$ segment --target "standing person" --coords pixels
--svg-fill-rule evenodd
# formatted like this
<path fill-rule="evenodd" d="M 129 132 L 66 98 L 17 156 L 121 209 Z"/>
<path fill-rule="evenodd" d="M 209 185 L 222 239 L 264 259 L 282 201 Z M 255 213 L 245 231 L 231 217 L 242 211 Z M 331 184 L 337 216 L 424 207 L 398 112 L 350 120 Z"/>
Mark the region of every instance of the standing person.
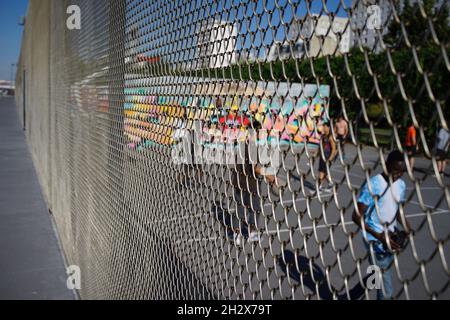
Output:
<path fill-rule="evenodd" d="M 336 124 L 335 125 L 335 131 L 337 138 L 338 141 L 341 148 L 342 156 L 342 158 L 345 162 L 345 144 L 349 134 L 349 126 L 343 115 L 340 115 L 337 120 Z"/>
<path fill-rule="evenodd" d="M 262 170 L 260 166 L 250 160 L 257 160 L 255 159 L 250 159 L 249 141 L 242 143 L 235 140 L 226 142 L 231 143 L 236 147 L 235 159 L 237 163 L 230 166 L 231 182 L 233 189 L 233 196 L 236 203 L 236 213 L 232 216 L 231 223 L 231 227 L 234 233 L 234 241 L 236 246 L 242 246 L 244 237 L 243 232 L 247 228 L 248 238 L 248 242 L 256 242 L 260 240 L 260 235 L 257 229 L 256 224 L 257 214 L 261 213 L 260 199 L 256 193 L 257 187 L 257 181 L 255 178 L 262 175 Z M 255 121 L 249 126 L 256 131 L 260 129 L 259 123 Z"/>
<path fill-rule="evenodd" d="M 412 121 L 410 121 L 408 125 L 405 144 L 409 160 L 409 163 L 412 171 L 414 170 L 415 160 L 415 156 L 418 148 L 416 136 L 416 129 Z"/>
<path fill-rule="evenodd" d="M 441 128 L 438 133 L 436 144 L 436 157 L 438 168 L 439 174 L 444 174 L 446 166 L 446 159 L 450 144 L 450 134 L 449 130 L 442 127 Z"/>
<path fill-rule="evenodd" d="M 172 137 L 173 143 L 172 155 L 173 159 L 180 168 L 180 171 L 177 177 L 179 183 L 179 187 L 188 188 L 195 180 L 195 172 L 196 168 L 194 154 L 195 156 L 195 150 L 194 146 L 192 124 L 188 114 L 190 111 L 188 107 L 182 106 L 178 106 L 177 120 L 174 125 L 175 127 Z"/>
<path fill-rule="evenodd" d="M 400 151 L 397 150 L 390 153 L 386 161 L 387 175 L 384 173 L 374 176 L 365 185 L 362 189 L 357 206 L 352 218 L 355 224 L 359 226 L 362 230 L 367 249 L 369 250 L 370 262 L 379 267 L 382 272 L 382 281 L 384 290 L 377 288 L 377 300 L 391 299 L 393 295 L 393 290 L 391 270 L 391 266 L 394 259 L 393 252 L 400 250 L 404 247 L 407 234 L 412 230 L 407 220 L 405 219 L 400 219 L 399 204 L 405 201 L 406 191 L 406 184 L 401 178 L 405 169 L 404 157 Z M 397 220 L 404 228 L 405 232 L 398 232 L 397 227 Z M 392 185 L 389 177 L 392 177 Z M 405 220 L 405 225 L 403 225 L 403 220 Z"/>
<path fill-rule="evenodd" d="M 321 143 L 323 151 L 325 158 L 323 158 L 322 154 L 319 150 L 320 159 L 319 164 L 319 192 L 326 191 L 330 191 L 331 187 L 323 188 L 322 185 L 327 176 L 327 162 L 330 163 L 333 161 L 337 153 L 337 149 L 336 144 L 332 136 L 331 131 L 330 125 L 327 121 L 323 125 L 323 131 L 321 139 Z"/>

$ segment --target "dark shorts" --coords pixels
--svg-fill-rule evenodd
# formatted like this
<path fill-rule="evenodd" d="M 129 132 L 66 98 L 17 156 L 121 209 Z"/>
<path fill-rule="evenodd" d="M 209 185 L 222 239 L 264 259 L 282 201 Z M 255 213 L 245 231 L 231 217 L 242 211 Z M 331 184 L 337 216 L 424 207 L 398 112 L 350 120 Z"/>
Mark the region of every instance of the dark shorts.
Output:
<path fill-rule="evenodd" d="M 406 146 L 406 150 L 408 155 L 414 157 L 416 154 L 416 146 Z"/>
<path fill-rule="evenodd" d="M 446 160 L 447 156 L 447 152 L 443 151 L 445 150 L 437 149 L 436 152 L 436 158 L 438 161 L 442 161 Z"/>
<path fill-rule="evenodd" d="M 337 139 L 341 144 L 346 142 L 346 138 L 342 135 L 337 135 Z"/>
<path fill-rule="evenodd" d="M 326 162 L 320 155 L 319 168 L 319 172 L 326 173 L 327 173 L 327 169 Z M 327 160 L 330 158 L 330 155 L 326 155 L 328 154 L 325 155 Z"/>

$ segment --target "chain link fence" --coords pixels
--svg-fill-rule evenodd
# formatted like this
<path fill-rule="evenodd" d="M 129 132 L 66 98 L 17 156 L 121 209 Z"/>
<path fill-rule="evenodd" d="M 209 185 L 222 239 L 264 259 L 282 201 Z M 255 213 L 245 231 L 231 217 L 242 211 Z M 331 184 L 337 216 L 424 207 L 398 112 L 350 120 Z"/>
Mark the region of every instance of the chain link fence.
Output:
<path fill-rule="evenodd" d="M 54 216 L 68 263 L 82 268 L 80 296 L 85 299 L 337 299 L 449 299 L 450 215 L 449 170 L 444 167 L 448 151 L 449 89 L 449 9 L 446 1 L 371 1 L 223 0 L 219 1 L 75 0 L 30 0 L 17 77 L 17 103 L 50 212 Z M 80 29 L 71 27 L 80 17 Z"/>

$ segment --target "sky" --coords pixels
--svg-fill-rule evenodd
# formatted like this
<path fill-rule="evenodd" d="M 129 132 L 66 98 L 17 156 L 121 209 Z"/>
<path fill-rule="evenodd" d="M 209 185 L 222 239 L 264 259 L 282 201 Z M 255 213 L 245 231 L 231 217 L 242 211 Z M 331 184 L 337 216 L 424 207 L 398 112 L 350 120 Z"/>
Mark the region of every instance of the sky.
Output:
<path fill-rule="evenodd" d="M 17 63 L 20 51 L 22 33 L 23 27 L 18 25 L 19 17 L 26 15 L 28 0 L 0 0 L 0 80 L 11 80 L 11 64 Z"/>

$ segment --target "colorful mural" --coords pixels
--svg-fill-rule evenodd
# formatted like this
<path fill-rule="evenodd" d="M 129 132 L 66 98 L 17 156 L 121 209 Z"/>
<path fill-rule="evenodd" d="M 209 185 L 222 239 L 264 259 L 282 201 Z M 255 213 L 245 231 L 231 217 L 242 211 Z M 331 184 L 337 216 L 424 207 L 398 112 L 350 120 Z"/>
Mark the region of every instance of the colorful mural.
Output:
<path fill-rule="evenodd" d="M 155 144 L 169 146 L 176 144 L 185 130 L 193 130 L 195 121 L 200 122 L 205 134 L 202 143 L 209 144 L 213 136 L 215 142 L 226 142 L 245 139 L 247 131 L 253 128 L 263 129 L 258 138 L 264 141 L 274 141 L 287 144 L 302 144 L 315 145 L 319 144 L 323 122 L 328 121 L 328 100 L 330 93 L 330 86 L 307 85 L 303 87 L 299 84 L 277 84 L 265 83 L 256 85 L 250 95 L 239 91 L 238 85 L 227 95 L 221 98 L 211 95 L 188 97 L 161 96 L 149 95 L 150 90 L 145 88 L 131 88 L 125 89 L 126 102 L 124 106 L 124 131 L 130 148 L 140 150 Z M 202 93 L 211 93 L 206 91 L 201 87 Z"/>

